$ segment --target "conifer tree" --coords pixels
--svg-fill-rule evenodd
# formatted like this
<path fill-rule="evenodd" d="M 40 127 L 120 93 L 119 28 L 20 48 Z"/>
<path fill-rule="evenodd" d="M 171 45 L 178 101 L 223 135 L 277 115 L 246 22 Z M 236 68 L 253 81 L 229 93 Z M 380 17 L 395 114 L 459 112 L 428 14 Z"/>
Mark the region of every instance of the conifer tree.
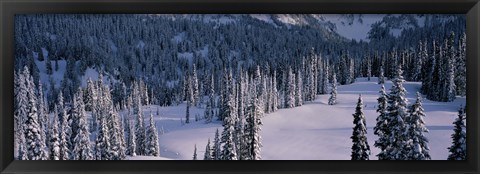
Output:
<path fill-rule="evenodd" d="M 409 160 L 427 160 L 431 159 L 429 154 L 428 139 L 424 134 L 428 132 L 428 130 L 425 124 L 424 119 L 425 115 L 421 101 L 421 96 L 419 92 L 417 92 L 417 98 L 415 103 L 411 106 L 410 113 L 406 120 L 407 130 L 407 137 L 409 141 L 408 147 L 407 158 Z"/>
<path fill-rule="evenodd" d="M 212 155 L 212 150 L 210 144 L 210 139 L 209 137 L 208 142 L 206 146 L 204 156 L 204 160 L 213 160 Z"/>
<path fill-rule="evenodd" d="M 151 156 L 160 156 L 160 152 L 159 141 L 158 133 L 156 127 L 156 125 L 153 119 L 153 115 L 151 113 L 150 116 L 150 125 L 148 130 L 147 131 L 147 137 L 146 144 L 147 142 L 146 149 L 146 155 Z"/>
<path fill-rule="evenodd" d="M 43 88 L 41 82 L 42 81 L 38 81 L 38 90 L 37 88 L 38 94 L 38 100 L 37 98 L 38 104 L 38 121 L 40 128 L 41 137 L 43 137 L 43 141 L 45 141 L 46 147 L 47 149 L 49 145 L 49 137 L 48 132 L 50 131 L 48 127 L 49 120 L 48 117 L 48 113 L 43 92 Z"/>
<path fill-rule="evenodd" d="M 390 131 L 387 126 L 388 125 L 387 120 L 389 119 L 388 117 L 388 113 L 387 109 L 388 103 L 387 104 L 388 97 L 385 91 L 385 88 L 383 84 L 382 84 L 379 92 L 380 94 L 377 100 L 378 104 L 378 106 L 376 112 L 380 114 L 378 116 L 376 119 L 376 124 L 374 128 L 374 134 L 378 136 L 380 138 L 379 139 L 375 141 L 374 146 L 380 149 L 380 153 L 377 155 L 379 160 L 382 160 L 387 159 L 385 151 L 388 145 L 388 139 L 389 131 Z"/>
<path fill-rule="evenodd" d="M 466 160 L 467 149 L 466 148 L 466 126 L 465 122 L 466 118 L 466 109 L 463 107 L 461 107 L 458 112 L 458 116 L 453 123 L 454 125 L 454 133 L 451 135 L 452 139 L 452 145 L 448 148 L 449 152 L 448 160 Z"/>
<path fill-rule="evenodd" d="M 143 113 L 141 112 L 139 113 L 137 113 L 135 131 L 135 143 L 137 148 L 136 151 L 137 155 L 144 155 L 145 153 L 145 133 L 144 120 Z"/>
<path fill-rule="evenodd" d="M 252 113 L 251 113 L 249 125 L 252 127 L 250 128 L 251 134 L 251 149 L 251 159 L 254 160 L 260 160 L 261 158 L 260 151 L 262 146 L 261 142 L 261 138 L 260 134 L 261 128 L 262 123 L 260 119 L 262 117 L 262 113 L 259 106 L 259 102 L 257 98 L 252 100 L 253 104 Z"/>
<path fill-rule="evenodd" d="M 192 104 L 195 106 L 199 107 L 199 99 L 200 95 L 199 90 L 198 79 L 196 69 L 195 63 L 194 62 L 193 67 L 191 79 L 191 82 L 188 84 L 191 84 L 192 92 L 192 99 L 193 97 Z"/>
<path fill-rule="evenodd" d="M 91 152 L 90 142 L 89 138 L 90 134 L 88 127 L 87 120 L 87 116 L 85 112 L 85 107 L 83 102 L 81 89 L 80 88 L 78 93 L 74 95 L 74 102 L 73 107 L 74 105 L 73 112 L 75 113 L 73 118 L 71 119 L 77 119 L 78 125 L 78 130 L 73 142 L 74 146 L 73 152 L 73 159 L 76 160 L 91 160 L 93 159 L 92 150 Z"/>
<path fill-rule="evenodd" d="M 457 57 L 456 55 L 456 62 L 455 60 L 456 65 L 455 78 L 456 94 L 461 96 L 465 96 L 466 94 L 466 45 L 466 35 L 464 32 L 459 42 L 458 55 Z"/>
<path fill-rule="evenodd" d="M 190 108 L 192 104 L 193 101 L 189 100 L 187 100 L 186 107 L 185 123 L 187 124 L 190 123 Z M 190 90 L 189 95 L 190 95 L 192 94 L 190 89 L 189 92 Z"/>
<path fill-rule="evenodd" d="M 26 160 L 46 160 L 48 159 L 45 142 L 45 137 L 42 137 L 41 128 L 40 124 L 38 122 L 37 97 L 35 90 L 35 85 L 33 81 L 33 77 L 29 75 L 28 69 L 24 69 L 24 76 L 26 79 L 25 84 L 26 82 L 27 98 L 28 102 L 27 107 L 28 108 L 27 113 L 23 126 L 24 130 L 25 142 L 25 151 Z"/>
<path fill-rule="evenodd" d="M 60 138 L 58 126 L 58 119 L 57 112 L 55 109 L 54 114 L 54 119 L 52 125 L 52 129 L 50 135 L 50 141 L 49 139 L 50 147 L 50 160 L 60 160 L 61 156 L 60 143 Z"/>
<path fill-rule="evenodd" d="M 60 160 L 68 160 L 72 159 L 71 152 L 73 149 L 69 140 L 70 140 L 71 132 L 71 128 L 68 122 L 69 118 L 69 116 L 66 112 L 65 108 L 60 109 L 60 107 L 55 107 L 59 109 L 58 110 L 59 115 L 57 116 L 60 118 L 60 113 L 62 113 L 61 115 L 64 115 L 64 118 L 61 124 L 60 144 Z M 62 106 L 64 105 L 59 103 L 62 101 L 58 101 L 60 102 L 55 106 L 59 105 L 63 105 Z M 61 92 L 60 95 L 61 97 Z"/>
<path fill-rule="evenodd" d="M 326 94 L 328 93 L 329 75 L 329 67 L 328 62 L 327 60 L 324 66 L 323 73 L 323 77 L 321 94 Z"/>
<path fill-rule="evenodd" d="M 335 105 L 336 103 L 337 90 L 337 86 L 336 82 L 337 83 L 335 71 L 332 76 L 332 81 L 331 85 L 332 85 L 331 91 L 331 95 L 328 102 L 329 105 Z"/>
<path fill-rule="evenodd" d="M 349 68 L 349 72 L 348 76 L 347 80 L 348 79 L 347 83 L 350 84 L 355 82 L 355 71 L 354 66 L 355 68 L 355 61 L 352 59 L 350 59 Z"/>
<path fill-rule="evenodd" d="M 446 54 L 447 59 L 446 68 L 447 68 L 446 75 L 446 81 L 444 89 L 445 97 L 445 101 L 449 102 L 454 100 L 456 97 L 455 75 L 455 67 L 454 60 L 455 62 L 457 56 L 456 55 L 455 49 L 453 44 L 454 42 L 454 33 L 452 32 L 449 39 L 448 40 L 446 47 L 447 51 L 447 56 Z"/>
<path fill-rule="evenodd" d="M 14 157 L 17 159 L 22 159 L 19 157 L 20 153 L 20 146 L 23 146 L 23 150 L 26 150 L 24 145 L 25 141 L 24 128 L 24 123 L 29 109 L 28 106 L 28 92 L 26 84 L 26 79 L 25 74 L 29 74 L 27 67 L 24 67 L 24 71 L 15 73 L 14 85 L 14 93 L 15 97 L 14 104 L 14 133 L 15 137 L 14 144 Z M 24 151 L 23 154 L 27 154 Z"/>
<path fill-rule="evenodd" d="M 52 64 L 50 58 L 50 56 L 47 56 L 45 60 L 47 73 L 48 75 L 52 75 L 53 73 Z"/>
<path fill-rule="evenodd" d="M 220 93 L 221 93 L 219 105 L 219 119 L 217 120 L 223 121 L 228 115 L 226 111 L 225 110 L 229 107 L 227 103 L 227 101 L 231 92 L 232 82 L 231 75 L 231 71 L 227 71 L 226 67 L 225 69 L 224 67 L 223 73 L 223 77 L 220 84 L 221 84 L 222 87 Z"/>
<path fill-rule="evenodd" d="M 317 94 L 320 95 L 322 91 L 323 80 L 324 76 L 323 69 L 323 60 L 321 56 L 322 55 L 318 56 L 317 60 L 315 64 L 314 72 L 316 77 L 315 76 L 315 80 L 316 80 L 314 84 L 316 87 L 315 95 L 312 95 L 313 98 L 311 99 L 312 101 L 315 100 Z"/>
<path fill-rule="evenodd" d="M 110 152 L 110 160 L 120 160 L 125 158 L 125 148 L 122 141 L 123 131 L 119 122 L 119 116 L 116 110 L 113 105 L 113 103 L 108 85 L 105 89 L 103 96 L 104 96 L 103 99 L 105 103 L 104 110 L 108 111 L 107 112 L 106 119 L 107 123 L 107 127 L 109 136 L 109 140 L 111 148 L 109 154 Z"/>
<path fill-rule="evenodd" d="M 295 95 L 296 87 L 295 78 L 295 74 L 292 73 L 292 69 L 290 68 L 289 67 L 288 76 L 288 84 L 287 93 L 285 101 L 286 101 L 286 106 L 287 108 L 291 108 L 295 107 Z"/>
<path fill-rule="evenodd" d="M 215 100 L 214 81 L 213 75 L 212 73 L 210 80 L 210 84 L 208 90 L 209 100 L 206 107 L 205 114 L 204 113 L 206 121 L 206 123 L 210 123 L 212 121 L 214 114 L 214 110 L 213 108 L 215 104 Z"/>
<path fill-rule="evenodd" d="M 353 124 L 355 125 L 353 129 L 353 132 L 351 137 L 353 144 L 351 149 L 352 149 L 351 159 L 354 160 L 369 160 L 370 150 L 366 134 L 367 134 L 365 117 L 363 113 L 363 104 L 362 99 L 360 94 L 359 97 L 356 108 L 355 113 L 356 114 L 353 114 L 354 119 Z"/>
<path fill-rule="evenodd" d="M 274 70 L 272 80 L 272 94 L 273 96 L 272 101 L 272 105 L 271 103 L 272 107 L 272 112 L 274 112 L 278 110 L 278 93 L 277 84 L 277 80 L 276 76 L 277 76 L 276 70 Z M 248 80 L 249 79 L 245 80 L 248 81 Z M 247 84 L 246 86 L 248 86 Z"/>
<path fill-rule="evenodd" d="M 245 151 L 242 150 L 242 158 L 246 160 L 259 160 L 261 159 L 260 152 L 262 146 L 260 133 L 261 129 L 260 126 L 262 125 L 261 120 L 262 114 L 261 109 L 259 106 L 259 99 L 253 96 L 251 97 L 247 112 L 247 117 L 246 121 L 247 123 L 245 127 L 245 136 L 244 140 L 247 144 L 243 147 Z M 251 91 L 253 93 L 255 89 L 256 88 L 252 88 Z"/>
<path fill-rule="evenodd" d="M 378 79 L 378 84 L 384 84 L 385 83 L 384 70 L 384 69 L 381 65 L 380 69 L 380 73 Z"/>
<path fill-rule="evenodd" d="M 193 160 L 197 160 L 197 150 L 196 145 L 195 143 L 194 149 Z"/>
<path fill-rule="evenodd" d="M 102 118 L 99 123 L 100 128 L 97 135 L 95 145 L 95 159 L 98 160 L 111 160 L 111 155 L 110 157 L 111 151 L 110 136 L 109 131 L 107 126 L 107 122 L 105 117 L 102 117 Z"/>
<path fill-rule="evenodd" d="M 422 47 L 426 46 L 421 42 L 423 41 L 419 41 L 418 47 L 419 47 L 417 54 L 416 61 L 418 62 L 415 62 L 412 76 L 412 80 L 415 81 L 419 81 L 423 79 L 422 72 L 422 68 L 424 65 L 425 59 L 427 58 L 424 52 L 423 53 L 424 48 Z"/>
<path fill-rule="evenodd" d="M 212 159 L 215 160 L 220 160 L 222 159 L 221 154 L 221 144 L 219 136 L 219 132 L 217 128 L 215 135 L 214 143 L 212 151 Z"/>
<path fill-rule="evenodd" d="M 235 145 L 234 139 L 235 125 L 236 113 L 236 109 L 234 105 L 235 101 L 233 95 L 231 93 L 227 95 L 229 96 L 225 102 L 226 106 L 227 106 L 224 111 L 226 115 L 223 122 L 223 129 L 224 127 L 222 134 L 221 143 L 223 144 L 222 153 L 222 160 L 237 160 L 236 148 Z M 231 79 L 231 73 L 230 71 L 229 79 Z"/>
<path fill-rule="evenodd" d="M 243 138 L 244 136 L 245 116 L 245 111 L 244 107 L 245 101 L 244 96 L 246 95 L 244 93 L 245 87 L 243 74 L 244 73 L 240 72 L 240 79 L 238 80 L 237 87 L 237 104 L 236 106 L 238 111 L 237 112 L 237 118 L 235 124 L 235 134 L 234 134 L 236 150 L 237 150 L 237 159 L 241 160 L 242 158 L 242 154 L 241 152 L 243 148 L 244 144 Z"/>
<path fill-rule="evenodd" d="M 298 69 L 296 77 L 297 86 L 296 84 L 295 101 L 295 106 L 299 106 L 303 105 L 303 94 L 302 96 L 303 83 L 301 75 L 301 73 Z"/>
<path fill-rule="evenodd" d="M 127 150 L 126 154 L 132 156 L 136 156 L 136 133 L 134 128 L 133 128 L 130 123 L 128 128 L 129 132 L 127 141 L 128 147 L 127 145 Z M 129 122 L 131 121 L 126 121 Z"/>
<path fill-rule="evenodd" d="M 87 83 L 87 88 L 85 91 L 85 110 L 88 111 L 93 111 L 95 105 L 96 95 L 97 97 L 95 86 L 93 82 L 90 78 L 88 78 Z M 96 125 L 96 124 L 95 123 L 93 128 L 95 131 Z"/>
<path fill-rule="evenodd" d="M 370 79 L 372 75 L 370 74 L 372 74 L 371 71 L 371 61 L 369 56 L 366 57 L 367 61 L 367 78 L 369 82 L 370 80 Z"/>
<path fill-rule="evenodd" d="M 385 153 L 386 159 L 393 160 L 404 160 L 407 158 L 406 155 L 407 138 L 405 133 L 406 129 L 405 120 L 408 115 L 407 107 L 408 101 L 405 96 L 407 92 L 403 86 L 404 80 L 402 75 L 403 71 L 402 70 L 401 65 L 398 65 L 396 72 L 396 77 L 392 80 L 393 84 L 388 97 L 388 105 L 387 109 L 388 115 L 387 126 L 390 131 L 388 136 L 388 140 L 387 147 Z"/>

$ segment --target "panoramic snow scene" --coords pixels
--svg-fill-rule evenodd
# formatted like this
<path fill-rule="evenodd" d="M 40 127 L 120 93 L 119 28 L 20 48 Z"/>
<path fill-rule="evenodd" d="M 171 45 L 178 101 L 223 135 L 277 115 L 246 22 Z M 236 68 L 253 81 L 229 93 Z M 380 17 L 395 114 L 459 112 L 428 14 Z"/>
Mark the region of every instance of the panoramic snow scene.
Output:
<path fill-rule="evenodd" d="M 14 160 L 466 160 L 466 15 L 424 14 L 76 14 L 15 15 L 14 114 Z"/>

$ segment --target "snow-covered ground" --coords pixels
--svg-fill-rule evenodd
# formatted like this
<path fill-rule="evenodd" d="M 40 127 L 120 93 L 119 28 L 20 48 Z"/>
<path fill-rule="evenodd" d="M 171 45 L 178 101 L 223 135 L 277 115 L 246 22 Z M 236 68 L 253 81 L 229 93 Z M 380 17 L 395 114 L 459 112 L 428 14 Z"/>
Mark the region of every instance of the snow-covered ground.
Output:
<path fill-rule="evenodd" d="M 364 105 L 364 113 L 367 120 L 368 142 L 372 151 L 370 159 L 376 161 L 379 150 L 372 145 L 377 138 L 373 133 L 373 128 L 377 116 L 376 109 L 378 93 L 380 87 L 377 83 L 377 78 L 372 78 L 370 82 L 363 78 L 359 78 L 354 84 L 338 86 L 337 105 L 327 105 L 329 95 L 319 95 L 316 101 L 307 103 L 300 107 L 289 109 L 281 109 L 277 112 L 265 115 L 262 119 L 263 124 L 261 133 L 263 147 L 261 151 L 262 158 L 268 160 L 350 160 L 351 148 L 351 141 L 350 137 L 352 133 L 354 108 L 359 94 L 362 94 Z M 188 160 L 192 159 L 195 144 L 196 144 L 198 158 L 202 160 L 208 138 L 213 141 L 216 129 L 222 130 L 221 122 L 217 121 L 206 125 L 203 119 L 195 123 L 195 114 L 203 115 L 203 109 L 192 107 L 191 112 L 191 124 L 182 125 L 180 119 L 185 120 L 185 103 L 178 106 L 167 107 L 143 106 L 146 117 L 152 112 L 154 114 L 160 137 L 161 158 L 148 158 L 138 157 L 129 159 L 147 160 L 154 159 L 173 159 Z M 429 140 L 430 154 L 433 160 L 445 160 L 449 154 L 447 148 L 451 143 L 450 135 L 454 132 L 452 123 L 456 117 L 458 108 L 466 102 L 465 97 L 458 97 L 454 102 L 434 102 L 424 99 L 423 104 L 426 115 L 426 123 L 430 132 L 426 134 Z M 410 104 L 415 101 L 415 94 L 422 84 L 418 82 L 406 82 L 404 85 L 408 92 L 407 96 Z M 391 84 L 388 80 L 385 85 L 388 94 Z M 157 107 L 160 115 L 156 116 Z"/>

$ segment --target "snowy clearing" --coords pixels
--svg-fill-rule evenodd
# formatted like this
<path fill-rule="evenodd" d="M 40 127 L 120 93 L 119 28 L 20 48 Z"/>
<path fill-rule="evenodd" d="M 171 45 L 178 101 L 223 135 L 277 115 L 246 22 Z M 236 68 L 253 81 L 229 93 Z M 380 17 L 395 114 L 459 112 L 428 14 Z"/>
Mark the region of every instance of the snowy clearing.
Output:
<path fill-rule="evenodd" d="M 376 109 L 379 86 L 375 77 L 368 81 L 364 78 L 359 78 L 354 84 L 338 86 L 337 105 L 327 105 L 329 95 L 319 95 L 315 101 L 307 103 L 299 107 L 288 109 L 281 109 L 277 112 L 265 115 L 262 119 L 262 141 L 263 147 L 261 151 L 262 159 L 273 160 L 350 160 L 351 148 L 351 141 L 350 137 L 352 133 L 354 108 L 359 94 L 361 94 L 364 102 L 364 112 L 367 122 L 368 142 L 372 151 L 369 160 L 376 160 L 379 150 L 372 145 L 377 138 L 373 133 L 373 128 L 377 116 Z M 150 113 L 150 109 L 155 115 L 158 107 L 161 115 L 155 117 L 156 122 L 159 132 L 163 129 L 165 134 L 160 134 L 161 157 L 170 159 L 183 160 L 191 160 L 193 156 L 194 145 L 197 144 L 197 154 L 201 160 L 208 140 L 213 140 L 216 128 L 222 131 L 221 122 L 217 121 L 206 125 L 203 120 L 184 125 L 179 120 L 184 119 L 185 111 L 185 103 L 178 106 L 169 107 L 143 106 L 147 117 Z M 430 132 L 426 134 L 429 140 L 430 154 L 433 160 L 445 160 L 449 154 L 447 149 L 451 144 L 450 136 L 453 132 L 453 122 L 460 106 L 465 104 L 465 97 L 459 97 L 453 102 L 434 102 L 424 99 L 423 104 L 426 115 L 426 123 Z M 422 84 L 418 82 L 406 82 L 404 85 L 408 92 L 407 96 L 410 104 L 414 101 L 415 94 Z M 203 117 L 203 109 L 193 107 L 191 111 L 193 119 L 196 113 Z M 387 81 L 385 85 L 387 93 L 391 86 L 391 81 Z"/>

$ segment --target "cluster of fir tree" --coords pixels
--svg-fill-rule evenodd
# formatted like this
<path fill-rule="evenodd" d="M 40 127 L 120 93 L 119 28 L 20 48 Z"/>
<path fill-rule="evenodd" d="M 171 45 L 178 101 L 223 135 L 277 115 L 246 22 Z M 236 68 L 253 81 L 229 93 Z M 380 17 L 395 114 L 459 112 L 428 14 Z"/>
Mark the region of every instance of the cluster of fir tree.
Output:
<path fill-rule="evenodd" d="M 65 100 L 70 101 L 74 93 L 81 84 L 81 77 L 89 67 L 101 71 L 105 71 L 105 75 L 116 80 L 125 82 L 128 87 L 141 76 L 145 82 L 154 91 L 159 91 L 154 94 L 152 103 L 159 105 L 169 105 L 181 103 L 184 95 L 182 90 L 183 82 L 182 78 L 188 74 L 188 69 L 194 64 L 198 67 L 199 93 L 207 93 L 202 87 L 212 73 L 216 79 L 221 79 L 223 69 L 229 67 L 236 67 L 241 64 L 253 70 L 258 65 L 263 67 L 268 64 L 273 69 L 277 69 L 284 63 L 291 65 L 301 64 L 301 60 L 292 58 L 308 54 L 309 49 L 297 49 L 299 44 L 309 48 L 313 47 L 327 56 L 326 48 L 333 48 L 334 42 L 327 42 L 321 37 L 315 43 L 309 39 L 322 35 L 321 31 L 294 26 L 294 30 L 301 31 L 302 35 L 295 34 L 291 30 L 284 28 L 277 28 L 248 17 L 242 17 L 241 22 L 252 23 L 250 27 L 233 23 L 221 25 L 183 18 L 178 15 L 176 21 L 164 16 L 146 15 L 21 15 L 16 18 L 16 33 L 20 33 L 16 39 L 16 56 L 15 69 L 19 70 L 25 66 L 29 66 L 36 83 L 38 83 L 39 73 L 36 61 L 45 62 L 48 75 L 54 75 L 66 67 L 65 78 L 60 86 L 55 84 L 55 79 L 51 78 L 50 83 L 43 82 L 48 90 L 49 109 L 53 109 L 53 102 L 57 98 L 59 91 L 63 92 Z M 346 49 L 347 43 L 334 46 Z M 276 42 L 264 42 L 271 38 L 277 38 Z M 215 87 L 220 90 L 220 83 L 216 80 Z M 118 105 L 118 100 L 114 99 L 114 104 Z M 332 52 L 327 55 L 338 54 Z"/>
<path fill-rule="evenodd" d="M 192 63 L 178 55 L 193 54 L 193 63 L 200 69 L 198 78 L 200 82 L 208 81 L 210 73 L 221 78 L 221 69 L 227 67 L 214 62 L 225 62 L 227 57 L 230 61 L 228 66 L 237 66 L 241 62 L 249 61 L 256 57 L 264 57 L 269 61 L 255 60 L 253 65 L 247 64 L 251 69 L 258 65 L 264 66 L 271 62 L 271 69 L 278 69 L 282 67 L 281 62 L 293 65 L 302 64 L 300 59 L 287 59 L 291 57 L 299 57 L 308 53 L 308 49 L 294 49 L 299 51 L 291 52 L 286 49 L 269 49 L 265 51 L 258 49 L 248 49 L 256 43 L 240 42 L 244 39 L 229 39 L 236 44 L 246 43 L 245 49 L 240 49 L 232 43 L 223 41 L 215 42 L 218 37 L 207 31 L 211 24 L 181 18 L 175 22 L 162 17 L 146 18 L 141 15 L 135 16 L 112 16 L 104 15 L 82 16 L 55 15 L 51 16 L 41 15 L 34 16 L 19 16 L 16 22 L 19 26 L 16 32 L 26 33 L 17 38 L 16 54 L 17 58 L 27 58 L 16 61 L 15 65 L 18 69 L 26 65 L 30 67 L 35 80 L 39 79 L 38 71 L 32 55 L 37 55 L 39 61 L 45 61 L 49 75 L 58 70 L 59 60 L 66 60 L 66 76 L 59 88 L 55 87 L 53 77 L 47 87 L 47 93 L 49 109 L 53 108 L 58 92 L 62 91 L 68 101 L 81 83 L 78 72 L 83 73 L 89 67 L 103 67 L 113 77 L 128 84 L 132 83 L 139 75 L 144 76 L 143 80 L 157 93 L 150 92 L 153 104 L 164 105 L 179 104 L 185 96 L 181 88 L 185 72 Z M 356 47 L 365 47 L 362 43 L 340 44 L 334 46 L 327 42 L 319 42 L 311 43 L 307 42 L 303 45 L 313 46 L 328 58 L 341 57 L 332 61 L 336 70 L 340 84 L 350 84 L 357 76 L 364 76 L 379 75 L 382 70 L 388 78 L 393 78 L 397 60 L 392 61 L 386 57 L 396 57 L 405 69 L 405 78 L 410 81 L 422 80 L 427 85 L 429 80 L 424 78 L 427 72 L 417 73 L 427 61 L 419 55 L 426 55 L 415 51 L 411 48 L 405 48 L 400 59 L 395 51 L 383 52 L 383 58 L 375 51 L 374 58 L 370 58 L 370 53 Z M 455 88 L 458 95 L 464 93 L 465 68 L 459 63 L 455 63 Z M 428 90 L 433 88 L 425 87 L 423 92 L 431 100 L 444 101 L 453 95 L 442 85 L 432 85 L 444 88 L 441 97 L 436 97 L 437 90 Z M 72 22 L 81 26 L 89 26 L 85 30 L 91 37 L 85 37 L 77 39 L 79 27 L 72 29 L 65 29 L 58 26 L 69 26 Z M 242 28 L 238 29 L 229 25 L 221 26 L 225 38 L 233 37 L 242 32 L 230 32 L 238 30 L 247 30 Z M 101 35 L 95 33 L 106 24 L 117 27 Z M 120 33 L 124 32 L 130 37 L 112 38 L 114 32 Z M 199 93 L 204 94 L 208 92 L 203 87 L 209 84 L 199 83 Z M 175 38 L 179 36 L 188 38 L 180 41 L 168 42 L 168 38 Z M 425 41 L 445 38 L 433 34 L 435 38 L 425 37 Z M 34 23 L 31 30 L 26 30 L 24 26 L 29 22 Z M 155 31 L 157 27 L 170 29 L 161 33 Z M 143 26 L 148 29 L 143 29 L 140 35 L 134 33 L 141 28 L 137 26 Z M 227 50 L 234 50 L 241 55 L 233 55 Z M 208 51 L 208 56 L 201 53 L 206 47 Z M 279 46 L 275 44 L 268 47 L 257 45 L 267 48 L 275 48 Z M 292 37 L 291 40 L 304 39 L 303 37 Z M 336 50 L 349 50 L 350 54 Z M 114 103 L 118 104 L 119 100 L 114 97 Z M 151 46 L 152 43 L 163 49 Z M 248 40 L 262 39 L 253 37 Z M 422 50 L 422 41 L 418 45 Z M 218 89 L 220 84 L 217 80 L 216 84 Z M 162 57 L 159 62 L 155 57 Z M 82 20 L 71 20 L 78 17 Z M 203 30 L 190 31 L 199 28 Z M 462 51 L 457 51 L 460 56 Z M 281 61 L 271 59 L 283 59 Z M 147 20 L 151 23 L 142 22 Z M 249 54 L 248 50 L 254 51 Z M 179 73 L 178 69 L 184 70 Z M 139 24 L 133 26 L 128 24 Z M 81 66 L 77 68 L 78 62 Z"/>
<path fill-rule="evenodd" d="M 90 132 L 88 126 L 82 92 L 79 89 L 74 95 L 73 101 L 66 103 L 63 99 L 63 94 L 59 92 L 58 101 L 53 110 L 53 121 L 50 121 L 50 113 L 45 104 L 45 99 L 43 93 L 43 89 L 41 85 L 38 86 L 33 83 L 33 78 L 28 67 L 24 67 L 23 71 L 19 72 L 15 72 L 14 125 L 14 132 L 15 136 L 14 143 L 14 159 L 25 160 L 89 160 L 94 159 L 92 149 L 89 138 Z"/>
<path fill-rule="evenodd" d="M 191 64 L 196 64 L 199 71 L 199 82 L 208 81 L 210 73 L 215 75 L 216 79 L 221 79 L 223 68 L 245 64 L 251 69 L 269 64 L 272 69 L 286 69 L 282 63 L 289 65 L 298 65 L 302 63 L 300 59 L 291 59 L 307 54 L 309 50 L 304 48 L 316 47 L 317 52 L 331 58 L 336 65 L 339 84 L 348 84 L 359 76 L 367 76 L 368 67 L 383 67 L 387 77 L 393 78 L 395 69 L 388 65 L 380 66 L 379 61 L 362 61 L 362 57 L 369 56 L 370 52 L 364 50 L 368 43 L 337 39 L 329 42 L 323 38 L 331 38 L 335 33 L 327 33 L 327 37 L 320 37 L 326 33 L 307 27 L 276 28 L 271 25 L 240 15 L 241 21 L 253 25 L 239 25 L 233 22 L 221 25 L 189 19 L 180 16 L 142 15 L 21 15 L 16 18 L 16 33 L 20 33 L 16 39 L 16 58 L 15 66 L 18 71 L 25 65 L 29 66 L 36 83 L 38 83 L 39 74 L 34 57 L 38 57 L 38 61 L 45 61 L 49 76 L 58 71 L 62 60 L 66 62 L 66 76 L 61 85 L 56 87 L 54 79 L 50 77 L 50 83 L 46 85 L 49 110 L 52 110 L 59 91 L 63 92 L 65 99 L 69 102 L 81 83 L 79 78 L 88 67 L 99 69 L 103 67 L 111 77 L 130 85 L 141 75 L 155 93 L 151 93 L 152 103 L 160 105 L 178 104 L 183 101 L 182 78 L 186 75 Z M 406 31 L 398 37 L 378 37 L 372 33 L 370 48 L 382 51 L 391 50 L 391 45 L 410 50 L 420 44 L 414 43 L 415 39 L 420 37 L 415 30 L 426 34 L 422 37 L 429 40 L 443 40 L 447 29 L 461 33 L 465 28 L 456 28 L 451 26 L 461 26 L 463 19 L 455 17 L 454 23 L 443 23 L 432 19 L 427 27 Z M 413 50 L 404 56 L 409 60 L 402 67 L 413 65 L 416 68 L 406 68 L 406 79 L 420 80 L 415 74 L 411 75 L 410 69 L 417 69 L 425 60 L 418 63 Z M 457 94 L 462 94 L 461 79 L 460 70 L 455 72 Z M 381 69 L 373 68 L 369 74 L 379 76 Z M 201 87 L 209 84 L 199 83 L 199 92 L 203 94 L 208 92 Z M 439 32 L 433 33 L 428 27 L 442 28 Z M 445 99 L 436 99 L 423 91 L 429 99 L 440 101 Z M 264 42 L 270 38 L 276 38 L 275 42 Z M 191 61 L 183 55 L 193 55 Z M 217 80 L 215 88 L 220 88 L 220 84 Z M 311 38 L 319 38 L 314 42 L 310 42 Z M 120 101 L 114 98 L 115 106 Z M 349 50 L 349 54 L 338 50 Z M 382 59 L 389 64 L 393 61 Z M 298 30 L 302 35 L 294 34 Z M 381 57 L 376 52 L 375 57 Z M 119 35 L 125 37 L 113 37 Z"/>
<path fill-rule="evenodd" d="M 121 160 L 126 159 L 126 155 L 142 155 L 159 156 L 158 134 L 151 115 L 149 128 L 143 128 L 143 114 L 136 112 L 141 118 L 137 119 L 138 131 L 134 130 L 130 123 L 131 114 L 123 118 L 126 123 L 122 123 L 122 119 L 119 113 L 119 106 L 114 107 L 111 92 L 108 85 L 104 85 L 101 76 L 99 81 L 93 82 L 89 79 L 86 89 L 78 89 L 72 101 L 64 101 L 63 93 L 60 92 L 53 110 L 47 109 L 42 86 L 36 86 L 33 82 L 33 78 L 30 74 L 29 68 L 25 67 L 22 72 L 15 72 L 15 113 L 14 117 L 15 133 L 14 153 L 15 159 L 26 160 Z M 135 106 L 140 106 L 140 94 L 132 93 L 129 101 L 133 99 L 138 102 Z M 128 102 L 128 108 L 133 108 L 132 102 Z M 91 117 L 86 112 L 87 107 Z M 136 148 L 136 143 L 141 148 Z"/>
<path fill-rule="evenodd" d="M 329 79 L 328 75 L 330 71 L 328 60 L 323 60 L 321 56 L 316 55 L 312 47 L 310 54 L 302 59 L 303 63 L 297 66 L 284 65 L 284 68 L 276 69 L 271 69 L 268 64 L 262 71 L 259 66 L 253 69 L 241 66 L 236 69 L 232 68 L 224 68 L 221 79 L 216 79 L 213 74 L 202 83 L 206 85 L 199 85 L 195 63 L 189 72 L 184 78 L 183 98 L 187 103 L 185 123 L 190 123 L 190 107 L 193 105 L 197 107 L 206 107 L 204 118 L 210 123 L 215 115 L 222 121 L 226 116 L 225 108 L 228 108 L 227 102 L 230 94 L 232 94 L 239 106 L 243 107 L 247 106 L 248 102 L 247 98 L 251 97 L 248 92 L 249 84 L 257 84 L 258 91 L 263 95 L 260 96 L 263 112 L 268 113 L 274 112 L 279 108 L 290 108 L 303 105 L 306 102 L 315 100 L 317 95 L 327 93 Z M 219 83 L 219 85 L 214 84 Z"/>
<path fill-rule="evenodd" d="M 429 153 L 428 140 L 425 135 L 428 131 L 424 121 L 425 114 L 423 108 L 420 93 L 417 92 L 416 102 L 408 108 L 408 101 L 406 97 L 407 92 L 403 85 L 404 81 L 402 67 L 398 65 L 396 76 L 393 80 L 393 84 L 389 94 L 387 94 L 383 85 L 381 86 L 380 95 L 378 99 L 378 106 L 377 111 L 380 115 L 376 119 L 377 122 L 374 128 L 374 134 L 378 136 L 378 140 L 375 141 L 374 146 L 379 148 L 381 151 L 376 155 L 379 160 L 427 160 L 431 159 Z"/>
<path fill-rule="evenodd" d="M 383 84 L 386 78 L 391 79 L 395 78 L 396 72 L 396 67 L 402 66 L 404 70 L 404 78 L 408 81 L 418 81 L 422 82 L 421 92 L 430 100 L 435 101 L 449 102 L 454 100 L 457 95 L 466 96 L 466 36 L 464 32 L 458 39 L 452 31 L 441 45 L 434 40 L 430 42 L 421 39 L 418 44 L 418 49 L 406 49 L 399 52 L 394 49 L 387 53 L 379 54 L 377 50 L 372 55 L 367 53 L 364 59 L 359 62 L 359 67 L 356 67 L 355 75 L 369 78 L 373 76 L 378 76 L 379 84 Z M 431 43 L 432 46 L 427 46 Z"/>
<path fill-rule="evenodd" d="M 225 71 L 221 93 L 219 100 L 219 110 L 218 119 L 222 121 L 223 129 L 221 138 L 217 129 L 214 141 L 213 147 L 210 146 L 210 141 L 209 139 L 204 157 L 205 160 L 260 160 L 261 139 L 260 134 L 261 118 L 264 113 L 275 112 L 278 108 L 278 97 L 276 81 L 276 71 L 271 77 L 266 73 L 262 73 L 259 67 L 257 67 L 255 73 L 251 75 L 245 71 L 240 70 L 237 78 L 233 78 L 231 69 Z"/>

